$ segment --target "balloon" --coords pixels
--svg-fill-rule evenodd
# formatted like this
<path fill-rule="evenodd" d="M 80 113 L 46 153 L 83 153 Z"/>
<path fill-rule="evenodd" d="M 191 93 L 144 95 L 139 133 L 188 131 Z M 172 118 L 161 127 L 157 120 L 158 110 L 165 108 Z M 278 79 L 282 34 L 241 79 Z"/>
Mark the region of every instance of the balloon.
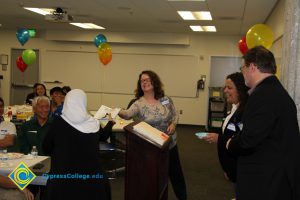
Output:
<path fill-rule="evenodd" d="M 98 49 L 98 53 L 100 61 L 105 65 L 107 65 L 112 59 L 112 54 L 110 45 L 107 43 L 103 43 L 99 45 Z"/>
<path fill-rule="evenodd" d="M 16 35 L 18 40 L 21 44 L 22 46 L 28 41 L 30 37 L 29 32 L 27 29 L 21 28 L 19 30 L 18 28 Z"/>
<path fill-rule="evenodd" d="M 246 42 L 246 38 L 244 35 L 239 41 L 239 48 L 242 54 L 244 55 L 248 50 L 248 48 Z"/>
<path fill-rule="evenodd" d="M 35 62 L 36 58 L 36 53 L 31 49 L 27 49 L 23 51 L 22 54 L 22 58 L 24 62 L 28 65 L 29 65 Z"/>
<path fill-rule="evenodd" d="M 99 47 L 100 44 L 104 43 L 108 42 L 107 41 L 106 37 L 102 34 L 99 34 L 95 37 L 94 42 L 95 46 L 98 47 Z"/>
<path fill-rule="evenodd" d="M 112 59 L 112 53 L 110 52 L 111 53 L 106 53 L 108 54 L 104 56 L 100 56 L 100 58 L 99 58 L 101 62 L 105 65 L 107 65 Z"/>
<path fill-rule="evenodd" d="M 23 60 L 21 56 L 18 56 L 18 57 L 16 61 L 17 66 L 20 71 L 23 72 L 27 69 L 27 65 Z"/>
<path fill-rule="evenodd" d="M 272 46 L 273 40 L 273 33 L 271 29 L 266 25 L 262 24 L 256 24 L 249 29 L 246 35 L 246 41 L 248 48 L 252 48 L 256 46 L 260 46 L 261 45 L 268 49 Z"/>

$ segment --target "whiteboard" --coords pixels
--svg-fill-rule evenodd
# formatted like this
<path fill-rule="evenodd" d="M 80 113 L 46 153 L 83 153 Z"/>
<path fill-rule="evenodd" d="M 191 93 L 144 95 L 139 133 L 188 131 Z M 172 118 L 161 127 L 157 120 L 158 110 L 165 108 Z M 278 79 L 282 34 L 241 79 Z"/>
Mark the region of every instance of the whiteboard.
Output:
<path fill-rule="evenodd" d="M 198 60 L 196 56 L 186 55 L 170 55 L 148 54 L 133 54 L 113 53 L 112 61 L 106 66 L 102 65 L 98 59 L 98 56 L 96 52 L 69 52 L 47 51 L 46 60 L 59 61 L 51 64 L 47 61 L 42 72 L 42 80 L 59 80 L 69 85 L 73 88 L 80 88 L 86 91 L 97 92 L 123 94 L 133 94 L 137 85 L 138 75 L 144 70 L 153 70 L 159 75 L 164 85 L 166 94 L 170 96 L 191 97 L 195 97 L 196 91 L 196 84 L 199 79 L 199 71 Z"/>

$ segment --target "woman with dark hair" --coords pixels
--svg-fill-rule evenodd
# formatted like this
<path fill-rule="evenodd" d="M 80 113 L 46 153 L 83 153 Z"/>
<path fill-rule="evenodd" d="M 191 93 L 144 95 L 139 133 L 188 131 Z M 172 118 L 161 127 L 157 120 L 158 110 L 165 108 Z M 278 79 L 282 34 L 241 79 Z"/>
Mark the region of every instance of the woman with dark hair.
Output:
<path fill-rule="evenodd" d="M 211 143 L 217 143 L 218 149 L 218 154 L 220 163 L 224 172 L 225 177 L 232 182 L 236 183 L 236 178 L 237 158 L 228 152 L 226 148 L 226 141 L 230 138 L 242 131 L 243 125 L 241 120 L 244 109 L 248 98 L 248 94 L 247 92 L 249 88 L 245 85 L 245 81 L 243 76 L 241 72 L 237 72 L 227 76 L 225 83 L 224 92 L 226 99 L 227 103 L 231 104 L 232 106 L 231 112 L 228 114 L 223 123 L 222 128 L 222 133 L 219 134 L 215 133 L 210 133 L 205 137 L 203 139 Z"/>
<path fill-rule="evenodd" d="M 27 95 L 26 100 L 26 104 L 31 104 L 33 99 L 35 98 L 33 97 L 40 96 L 47 96 L 46 92 L 46 88 L 44 84 L 39 83 L 35 83 L 33 87 L 33 92 Z"/>
<path fill-rule="evenodd" d="M 172 138 L 169 151 L 169 175 L 175 194 L 179 200 L 186 200 L 187 198 L 185 181 L 181 167 L 178 150 L 176 143 L 176 133 L 175 129 L 178 121 L 178 115 L 174 105 L 172 99 L 164 94 L 163 85 L 159 77 L 155 72 L 151 71 L 143 71 L 139 76 L 137 84 L 137 88 L 135 91 L 135 95 L 137 99 L 127 110 L 121 110 L 119 113 L 119 117 L 127 119 L 136 119 L 144 121 L 154 127 L 165 133 L 169 134 Z"/>

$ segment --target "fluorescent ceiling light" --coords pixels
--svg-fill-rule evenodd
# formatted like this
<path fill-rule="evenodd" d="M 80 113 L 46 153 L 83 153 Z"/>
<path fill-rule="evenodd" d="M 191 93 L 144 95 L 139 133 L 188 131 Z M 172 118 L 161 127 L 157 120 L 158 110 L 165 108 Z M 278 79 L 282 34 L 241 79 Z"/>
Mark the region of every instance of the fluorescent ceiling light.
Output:
<path fill-rule="evenodd" d="M 202 26 L 203 29 L 207 32 L 216 32 L 216 30 L 215 26 Z"/>
<path fill-rule="evenodd" d="M 190 26 L 190 27 L 193 31 L 200 32 L 216 32 L 216 30 L 215 26 Z"/>
<path fill-rule="evenodd" d="M 56 11 L 54 9 L 46 8 L 36 8 L 24 7 L 24 9 L 37 13 L 43 15 L 51 14 L 54 12 L 52 11 Z"/>
<path fill-rule="evenodd" d="M 92 23 L 69 23 L 72 25 L 80 27 L 86 29 L 106 29 L 103 27 L 99 26 Z"/>
<path fill-rule="evenodd" d="M 199 20 L 212 20 L 212 19 L 211 15 L 209 11 L 202 11 L 198 12 L 192 12 L 196 19 Z"/>
<path fill-rule="evenodd" d="M 196 32 L 200 32 L 203 31 L 202 27 L 200 26 L 190 26 L 191 29 Z"/>
<path fill-rule="evenodd" d="M 212 20 L 212 19 L 211 15 L 209 11 L 200 11 L 196 12 L 186 11 L 177 11 L 180 16 L 185 20 Z"/>
<path fill-rule="evenodd" d="M 195 18 L 192 13 L 193 12 L 187 11 L 177 11 L 180 16 L 185 20 L 194 20 Z"/>

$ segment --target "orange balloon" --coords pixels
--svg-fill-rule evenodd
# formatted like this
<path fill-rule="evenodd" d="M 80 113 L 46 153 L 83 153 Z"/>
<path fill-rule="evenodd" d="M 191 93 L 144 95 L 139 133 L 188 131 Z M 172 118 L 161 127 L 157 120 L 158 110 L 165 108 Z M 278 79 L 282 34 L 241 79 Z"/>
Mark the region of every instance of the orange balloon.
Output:
<path fill-rule="evenodd" d="M 106 55 L 99 58 L 101 62 L 105 65 L 107 65 L 112 59 L 112 54 L 111 53 L 108 55 Z"/>
<path fill-rule="evenodd" d="M 112 53 L 110 45 L 107 43 L 103 43 L 99 45 L 98 50 L 98 55 L 101 62 L 105 65 L 107 65 L 112 59 Z"/>

